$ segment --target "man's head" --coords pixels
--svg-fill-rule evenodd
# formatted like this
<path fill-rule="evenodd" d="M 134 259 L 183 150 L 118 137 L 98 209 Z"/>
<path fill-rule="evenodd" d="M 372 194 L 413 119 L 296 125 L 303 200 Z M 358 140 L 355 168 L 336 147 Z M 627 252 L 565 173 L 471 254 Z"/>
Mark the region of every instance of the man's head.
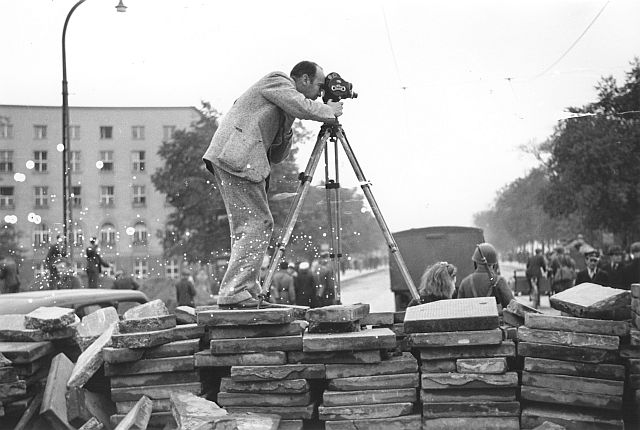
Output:
<path fill-rule="evenodd" d="M 614 263 L 618 263 L 622 262 L 623 254 L 622 248 L 617 245 L 613 245 L 609 248 L 608 253 L 610 260 Z"/>
<path fill-rule="evenodd" d="M 294 66 L 290 73 L 291 78 L 293 79 L 297 90 L 307 98 L 313 100 L 320 96 L 325 77 L 323 69 L 314 62 L 306 61 L 302 61 Z"/>
<path fill-rule="evenodd" d="M 593 270 L 596 268 L 600 258 L 600 254 L 599 253 L 596 249 L 591 248 L 584 251 L 583 252 L 584 256 L 587 267 L 591 270 Z"/>
<path fill-rule="evenodd" d="M 279 269 L 282 270 L 287 270 L 289 266 L 288 263 L 289 262 L 283 261 L 279 263 Z"/>
<path fill-rule="evenodd" d="M 633 256 L 634 259 L 636 259 L 640 258 L 640 242 L 635 242 L 630 245 L 630 251 Z"/>

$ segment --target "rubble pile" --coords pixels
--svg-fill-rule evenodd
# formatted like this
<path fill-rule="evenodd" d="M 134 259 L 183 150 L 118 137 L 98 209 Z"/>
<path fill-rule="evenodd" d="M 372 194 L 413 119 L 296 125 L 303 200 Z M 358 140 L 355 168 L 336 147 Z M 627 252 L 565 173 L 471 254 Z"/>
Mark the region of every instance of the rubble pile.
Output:
<path fill-rule="evenodd" d="M 421 386 L 420 399 L 422 403 L 423 427 L 431 429 L 473 428 L 478 429 L 519 429 L 520 404 L 516 399 L 518 384 L 518 375 L 513 369 L 513 360 L 515 356 L 515 343 L 510 340 L 503 340 L 503 332 L 499 327 L 499 319 L 495 297 L 482 297 L 453 300 L 443 300 L 409 308 L 406 313 L 404 324 L 410 343 L 421 358 Z"/>

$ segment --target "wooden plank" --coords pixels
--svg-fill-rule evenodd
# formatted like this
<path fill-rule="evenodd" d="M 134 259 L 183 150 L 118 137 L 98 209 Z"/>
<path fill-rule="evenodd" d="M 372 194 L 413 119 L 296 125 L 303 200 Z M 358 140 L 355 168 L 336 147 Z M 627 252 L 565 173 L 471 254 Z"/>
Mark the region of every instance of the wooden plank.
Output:
<path fill-rule="evenodd" d="M 423 360 L 419 370 L 424 373 L 438 373 L 455 372 L 457 371 L 456 360 L 452 359 L 446 360 Z"/>
<path fill-rule="evenodd" d="M 422 430 L 422 417 L 418 414 L 389 418 L 366 419 L 352 420 L 328 421 L 325 422 L 325 430 L 355 430 L 359 429 L 376 430 Z"/>
<path fill-rule="evenodd" d="M 371 312 L 359 320 L 362 325 L 381 326 L 389 326 L 394 324 L 395 320 L 395 312 Z"/>
<path fill-rule="evenodd" d="M 305 379 L 289 379 L 279 380 L 257 381 L 236 381 L 227 377 L 221 378 L 219 392 L 242 393 L 288 394 L 296 394 L 308 392 L 310 388 L 308 381 Z"/>
<path fill-rule="evenodd" d="M 121 419 L 115 430 L 123 430 L 146 429 L 151 417 L 152 409 L 152 404 L 149 398 L 142 396 L 138 401 L 135 407 Z"/>
<path fill-rule="evenodd" d="M 24 324 L 27 329 L 37 329 L 45 331 L 53 331 L 63 329 L 72 325 L 78 321 L 78 318 L 75 313 L 74 309 L 54 306 L 43 306 L 32 311 L 24 316 Z"/>
<path fill-rule="evenodd" d="M 535 387 L 561 389 L 568 391 L 586 393 L 603 394 L 613 396 L 622 396 L 624 385 L 624 381 L 619 381 L 572 376 L 535 373 L 527 371 L 522 371 L 522 384 Z"/>
<path fill-rule="evenodd" d="M 424 428 L 431 430 L 455 430 L 462 429 L 485 430 L 520 430 L 520 423 L 518 417 L 457 417 L 455 418 L 445 418 L 423 419 Z"/>
<path fill-rule="evenodd" d="M 72 428 L 68 421 L 67 414 L 67 405 L 65 396 L 61 394 L 66 392 L 67 383 L 73 371 L 74 365 L 64 353 L 59 353 L 52 360 L 48 375 L 43 397 L 40 413 L 54 429 L 68 430 Z"/>
<path fill-rule="evenodd" d="M 619 336 L 614 336 L 576 332 L 551 330 L 545 330 L 529 328 L 525 326 L 518 329 L 518 338 L 520 341 L 533 343 L 580 347 L 610 350 L 614 351 L 619 348 L 620 340 Z"/>
<path fill-rule="evenodd" d="M 153 359 L 142 360 L 134 362 L 114 364 L 112 363 L 105 363 L 104 371 L 106 376 L 129 375 L 169 372 L 185 372 L 194 370 L 195 366 L 195 361 L 193 356 L 181 356 L 179 357 L 172 357 Z"/>
<path fill-rule="evenodd" d="M 448 332 L 420 333 L 409 334 L 410 341 L 413 347 L 419 348 L 438 347 L 466 346 L 473 345 L 497 345 L 501 344 L 503 337 L 502 331 L 498 328 L 494 329 L 484 330 Z"/>
<path fill-rule="evenodd" d="M 200 340 L 196 338 L 176 341 L 146 349 L 117 348 L 109 347 L 103 348 L 103 358 L 105 362 L 114 364 L 119 363 L 131 362 L 143 359 L 148 359 L 172 357 L 192 355 L 200 350 Z"/>
<path fill-rule="evenodd" d="M 118 322 L 118 330 L 120 334 L 129 333 L 133 333 L 154 331 L 163 330 L 174 328 L 177 324 L 176 315 L 163 315 L 161 316 L 147 317 L 143 318 L 122 320 Z"/>
<path fill-rule="evenodd" d="M 111 395 L 112 401 L 117 402 L 137 400 L 143 395 L 151 399 L 168 399 L 173 392 L 181 391 L 196 394 L 201 394 L 202 390 L 201 383 L 197 382 L 198 383 L 190 383 L 137 387 L 111 388 Z"/>
<path fill-rule="evenodd" d="M 259 381 L 270 380 L 293 379 L 325 379 L 325 366 L 321 364 L 286 364 L 288 365 L 268 366 L 232 366 L 230 373 L 231 379 L 235 381 Z"/>
<path fill-rule="evenodd" d="M 420 382 L 418 372 L 413 373 L 385 375 L 338 378 L 329 380 L 328 389 L 335 391 L 354 391 L 369 390 L 388 389 L 415 388 L 419 387 Z"/>
<path fill-rule="evenodd" d="M 113 323 L 103 334 L 84 351 L 80 355 L 72 372 L 67 383 L 67 387 L 80 387 L 84 386 L 103 364 L 102 349 L 111 341 L 113 333 L 116 327 Z"/>
<path fill-rule="evenodd" d="M 247 338 L 229 339 L 215 339 L 210 341 L 210 350 L 212 354 L 230 354 L 251 353 L 275 351 L 298 351 L 303 349 L 303 336 L 282 336 L 280 337 Z"/>
<path fill-rule="evenodd" d="M 258 365 L 278 365 L 287 363 L 287 353 L 283 351 L 276 351 L 257 353 L 231 354 L 211 354 L 210 350 L 194 353 L 195 368 L 204 367 L 228 367 L 235 366 Z"/>
<path fill-rule="evenodd" d="M 438 332 L 449 332 L 471 330 L 488 330 L 498 328 L 499 320 L 495 298 L 491 297 L 483 297 L 479 298 L 472 298 L 444 300 L 411 307 L 407 309 L 404 321 L 405 333 Z"/>
<path fill-rule="evenodd" d="M 305 320 L 310 322 L 329 323 L 341 323 L 358 321 L 368 315 L 370 308 L 368 304 L 353 304 L 349 305 L 333 305 L 310 309 L 306 311 Z"/>
<path fill-rule="evenodd" d="M 416 373 L 418 370 L 417 360 L 409 353 L 404 353 L 399 356 L 393 356 L 378 363 L 366 364 L 329 364 L 325 365 L 327 379 L 358 377 L 381 375 Z"/>
<path fill-rule="evenodd" d="M 217 396 L 217 402 L 221 407 L 236 406 L 279 406 L 283 405 L 300 406 L 308 405 L 311 401 L 311 397 L 309 392 L 297 394 L 275 394 L 253 393 L 239 393 L 219 392 Z"/>
<path fill-rule="evenodd" d="M 325 390 L 323 393 L 323 404 L 327 407 L 338 406 L 361 405 L 383 404 L 394 403 L 414 402 L 418 399 L 415 388 L 403 388 L 401 389 L 384 389 L 356 391 L 333 391 Z"/>
<path fill-rule="evenodd" d="M 302 341 L 304 352 L 343 351 L 349 351 L 379 349 L 393 349 L 396 345 L 396 338 L 393 332 L 387 328 L 376 328 L 350 333 L 322 334 L 305 334 Z"/>
<path fill-rule="evenodd" d="M 176 384 L 185 383 L 199 382 L 200 378 L 199 373 L 195 371 L 162 371 L 165 373 L 134 374 L 122 376 L 112 376 L 110 379 L 110 384 L 113 388 L 158 385 Z"/>
<path fill-rule="evenodd" d="M 594 364 L 575 362 L 560 360 L 554 360 L 539 358 L 525 357 L 524 364 L 524 370 L 532 372 L 554 374 L 604 379 L 619 380 L 621 381 L 625 379 L 625 369 L 623 365 L 607 364 Z"/>
<path fill-rule="evenodd" d="M 520 403 L 516 401 L 506 402 L 485 401 L 485 402 L 467 402 L 423 403 L 423 417 L 428 418 L 444 418 L 467 417 L 491 417 L 514 416 L 519 416 L 520 412 Z"/>
<path fill-rule="evenodd" d="M 0 351 L 7 359 L 11 360 L 13 364 L 24 364 L 33 362 L 40 358 L 50 354 L 54 352 L 54 346 L 52 342 L 47 341 L 45 342 L 0 342 Z"/>
<path fill-rule="evenodd" d="M 499 375 L 485 374 L 459 373 L 421 374 L 421 388 L 427 389 L 476 388 L 506 388 L 518 386 L 518 375 L 514 372 L 509 372 Z"/>
<path fill-rule="evenodd" d="M 320 364 L 370 364 L 382 362 L 381 351 L 378 349 L 375 350 L 349 351 L 308 352 L 296 351 L 291 351 L 287 352 L 287 362 L 293 364 L 297 363 Z"/>
<path fill-rule="evenodd" d="M 453 347 L 431 348 L 419 348 L 420 354 L 422 360 L 461 359 L 466 358 L 510 357 L 516 357 L 516 349 L 513 341 L 504 341 L 499 345 L 485 345 L 465 346 Z"/>
<path fill-rule="evenodd" d="M 622 430 L 625 428 L 622 417 L 617 413 L 606 411 L 585 410 L 560 406 L 546 405 L 527 405 L 522 408 L 521 419 L 522 428 L 533 428 L 540 425 L 546 421 L 555 423 L 563 426 L 568 430 Z"/>
<path fill-rule="evenodd" d="M 205 326 L 238 326 L 255 325 L 278 324 L 286 324 L 294 321 L 294 313 L 292 309 L 284 308 L 269 308 L 265 309 L 226 310 L 219 309 L 205 310 L 196 310 L 197 320 L 198 325 Z"/>
<path fill-rule="evenodd" d="M 622 398 L 619 396 L 612 396 L 587 393 L 582 393 L 549 388 L 534 387 L 523 385 L 521 388 L 521 398 L 532 401 L 545 403 L 584 407 L 589 407 L 612 410 L 620 410 L 622 407 Z"/>
<path fill-rule="evenodd" d="M 314 416 L 315 404 L 311 403 L 307 405 L 297 406 L 286 405 L 286 406 L 281 405 L 269 406 L 227 406 L 225 409 L 230 413 L 244 413 L 248 412 L 265 413 L 272 413 L 281 416 L 281 418 L 286 420 L 291 419 L 310 419 Z"/>
<path fill-rule="evenodd" d="M 242 326 L 216 326 L 207 328 L 208 337 L 207 340 L 218 339 L 246 338 L 265 337 L 296 336 L 301 335 L 309 324 L 305 321 L 296 320 L 290 323 L 282 324 L 254 325 Z"/>
<path fill-rule="evenodd" d="M 437 403 L 460 402 L 464 403 L 473 402 L 510 402 L 516 400 L 516 388 L 494 388 L 490 389 L 481 388 L 477 389 L 459 389 L 443 390 L 439 389 L 435 390 L 420 390 L 420 400 L 424 403 Z"/>
<path fill-rule="evenodd" d="M 598 319 L 603 319 L 622 320 L 630 318 L 630 304 L 631 296 L 630 291 L 607 287 L 591 283 L 582 283 L 550 297 L 550 303 L 553 308 L 561 311 L 575 317 L 580 317 Z"/>
<path fill-rule="evenodd" d="M 618 321 L 595 319 L 570 317 L 566 316 L 542 314 L 527 314 L 525 317 L 525 324 L 528 328 L 547 330 L 555 330 L 597 334 L 615 336 L 626 336 L 629 332 L 630 327 L 627 321 Z"/>
<path fill-rule="evenodd" d="M 609 362 L 616 362 L 619 358 L 619 354 L 615 351 L 591 348 L 531 343 L 527 342 L 520 342 L 518 345 L 518 355 L 528 357 L 544 358 L 571 361 L 595 364 Z"/>
<path fill-rule="evenodd" d="M 413 407 L 413 403 L 398 403 L 371 405 L 341 406 L 333 406 L 333 407 L 321 405 L 318 408 L 318 413 L 319 419 L 323 421 L 342 420 L 357 420 L 364 419 L 387 418 L 402 416 L 411 414 Z"/>

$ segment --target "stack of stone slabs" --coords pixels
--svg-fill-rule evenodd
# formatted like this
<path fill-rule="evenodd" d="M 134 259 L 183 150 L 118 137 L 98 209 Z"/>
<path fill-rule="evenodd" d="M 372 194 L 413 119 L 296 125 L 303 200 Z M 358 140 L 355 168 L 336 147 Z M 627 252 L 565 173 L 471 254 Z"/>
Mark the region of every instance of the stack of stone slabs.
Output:
<path fill-rule="evenodd" d="M 438 301 L 409 308 L 404 319 L 405 330 L 416 353 L 421 357 L 421 395 L 423 422 L 425 428 L 434 429 L 468 428 L 479 429 L 519 429 L 520 403 L 516 400 L 518 385 L 518 374 L 507 365 L 515 356 L 515 346 L 513 341 L 505 340 L 499 326 L 499 320 L 495 298 L 490 297 Z"/>
<path fill-rule="evenodd" d="M 161 428 L 174 420 L 170 411 L 170 396 L 172 392 L 181 391 L 188 392 L 198 395 L 202 393 L 200 378 L 194 364 L 194 355 L 200 348 L 200 340 L 204 331 L 198 324 L 176 325 L 176 316 L 161 310 L 158 315 L 136 318 L 134 314 L 118 323 L 118 334 L 112 335 L 112 346 L 103 348 L 103 357 L 105 364 L 105 376 L 110 377 L 111 391 L 111 398 L 115 403 L 117 413 L 111 417 L 111 422 L 114 426 L 122 420 L 142 396 L 147 396 L 152 401 L 152 412 L 148 428 Z"/>
<path fill-rule="evenodd" d="M 231 413 L 236 412 L 270 413 L 281 416 L 280 429 L 302 429 L 304 419 L 311 419 L 314 413 L 315 403 L 312 397 L 310 380 L 324 379 L 324 366 L 320 364 L 287 364 L 287 353 L 302 351 L 302 331 L 306 323 L 297 319 L 296 310 L 291 308 L 272 308 L 249 310 L 199 309 L 196 310 L 198 325 L 205 327 L 209 343 L 209 349 L 196 354 L 195 361 L 198 368 L 213 367 L 220 371 L 215 375 L 220 376 L 216 402 Z"/>
<path fill-rule="evenodd" d="M 625 418 L 628 424 L 636 427 L 640 427 L 640 284 L 632 284 L 630 289 L 631 295 L 631 322 L 629 342 L 621 345 L 620 353 L 625 363 L 627 372 L 627 383 L 625 387 L 624 404 Z"/>
<path fill-rule="evenodd" d="M 546 421 L 553 422 L 569 429 L 623 429 L 622 409 L 625 369 L 620 363 L 619 345 L 621 337 L 628 335 L 629 330 L 627 322 L 548 315 L 526 314 L 525 325 L 518 329 L 518 355 L 524 357 L 524 369 L 522 373 L 521 399 L 523 403 L 522 418 L 522 429 L 534 428 Z"/>

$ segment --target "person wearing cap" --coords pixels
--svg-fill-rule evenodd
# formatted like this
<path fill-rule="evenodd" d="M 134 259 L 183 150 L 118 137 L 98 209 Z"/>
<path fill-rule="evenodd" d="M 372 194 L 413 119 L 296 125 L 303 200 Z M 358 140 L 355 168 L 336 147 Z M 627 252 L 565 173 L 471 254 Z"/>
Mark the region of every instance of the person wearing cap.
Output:
<path fill-rule="evenodd" d="M 315 289 L 315 282 L 312 274 L 310 270 L 310 265 L 308 261 L 303 261 L 299 264 L 298 271 L 298 276 L 294 278 L 295 294 L 295 305 L 304 306 L 312 307 L 312 303 Z"/>
<path fill-rule="evenodd" d="M 289 265 L 285 260 L 279 264 L 279 270 L 274 273 L 270 288 L 271 296 L 271 302 L 277 304 L 295 304 L 296 295 L 295 293 L 294 280 L 293 276 L 288 272 Z"/>
<path fill-rule="evenodd" d="M 196 295 L 195 285 L 188 279 L 191 275 L 189 270 L 185 269 L 181 271 L 181 278 L 176 285 L 177 306 L 188 306 L 195 307 L 194 299 Z"/>
<path fill-rule="evenodd" d="M 609 273 L 609 286 L 613 288 L 624 289 L 630 289 L 626 283 L 624 267 L 622 262 L 623 256 L 623 251 L 621 247 L 617 245 L 611 245 L 607 251 L 608 259 L 603 263 L 599 267 Z"/>
<path fill-rule="evenodd" d="M 631 261 L 626 265 L 624 269 L 625 277 L 625 283 L 626 289 L 630 289 L 631 284 L 640 283 L 640 242 L 635 242 L 630 245 Z"/>
<path fill-rule="evenodd" d="M 457 298 L 469 298 L 494 296 L 499 307 L 506 308 L 510 301 L 514 299 L 513 293 L 509 288 L 505 278 L 497 274 L 498 270 L 498 266 L 497 253 L 493 245 L 486 243 L 478 244 L 472 256 L 474 268 L 474 272 L 467 276 L 461 281 L 458 293 Z"/>
<path fill-rule="evenodd" d="M 608 272 L 598 268 L 598 263 L 600 259 L 600 255 L 599 251 L 588 245 L 583 247 L 582 252 L 583 252 L 586 268 L 577 273 L 575 284 L 578 285 L 582 283 L 592 283 L 604 286 L 609 286 L 609 276 Z"/>
<path fill-rule="evenodd" d="M 88 279 L 88 288 L 98 288 L 98 280 L 102 270 L 102 267 L 110 267 L 110 265 L 102 259 L 98 252 L 98 248 L 96 244 L 96 238 L 92 237 L 90 240 L 90 245 L 85 249 L 86 257 L 86 272 Z"/>

